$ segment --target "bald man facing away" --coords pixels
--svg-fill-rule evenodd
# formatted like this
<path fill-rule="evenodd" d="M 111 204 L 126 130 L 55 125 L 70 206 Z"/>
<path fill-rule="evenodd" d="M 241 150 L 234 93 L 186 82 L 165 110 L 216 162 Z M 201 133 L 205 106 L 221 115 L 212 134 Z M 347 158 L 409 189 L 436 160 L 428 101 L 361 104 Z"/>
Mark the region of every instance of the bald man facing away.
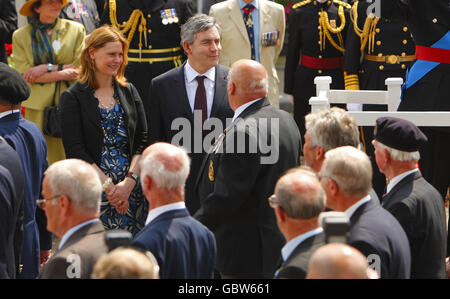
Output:
<path fill-rule="evenodd" d="M 310 279 L 368 279 L 368 264 L 365 256 L 359 251 L 352 247 L 342 243 L 331 243 L 321 247 L 315 251 L 310 260 L 308 269 L 307 278 Z"/>
<path fill-rule="evenodd" d="M 200 279 L 213 278 L 216 250 L 215 238 L 212 232 L 196 220 L 190 216 L 184 201 L 184 188 L 189 172 L 189 157 L 184 149 L 167 143 L 160 142 L 149 146 L 143 153 L 139 163 L 141 183 L 144 194 L 149 203 L 149 214 L 145 226 L 142 231 L 138 233 L 132 243 L 136 247 L 152 252 L 155 256 L 160 267 L 160 278 L 189 279 Z"/>
<path fill-rule="evenodd" d="M 278 229 L 274 213 L 269 206 L 267 199 L 273 192 L 277 180 L 287 170 L 298 165 L 301 146 L 301 139 L 297 126 L 290 115 L 271 106 L 266 98 L 267 92 L 267 73 L 260 63 L 250 60 L 239 60 L 233 64 L 230 70 L 227 87 L 229 103 L 234 112 L 233 122 L 218 139 L 203 163 L 196 185 L 200 201 L 200 208 L 194 216 L 215 233 L 218 249 L 216 268 L 224 278 L 272 278 L 281 258 L 280 251 L 285 241 Z"/>

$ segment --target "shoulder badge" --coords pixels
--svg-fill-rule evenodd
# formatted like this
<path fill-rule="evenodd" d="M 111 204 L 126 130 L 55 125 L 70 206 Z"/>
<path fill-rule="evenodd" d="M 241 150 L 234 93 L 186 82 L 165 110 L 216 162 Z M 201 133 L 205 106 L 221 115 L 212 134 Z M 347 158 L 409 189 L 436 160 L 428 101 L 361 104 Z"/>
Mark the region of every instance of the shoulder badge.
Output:
<path fill-rule="evenodd" d="M 343 1 L 337 0 L 333 0 L 333 3 L 337 4 L 341 6 L 344 6 L 344 8 L 349 9 L 351 8 L 351 5 Z"/>
<path fill-rule="evenodd" d="M 214 175 L 213 161 L 211 159 L 210 161 L 208 173 L 208 177 L 211 182 L 213 182 L 215 180 Z"/>
<path fill-rule="evenodd" d="M 292 8 L 295 9 L 299 7 L 305 6 L 306 5 L 312 2 L 312 0 L 303 0 L 305 1 L 301 1 L 293 5 Z"/>

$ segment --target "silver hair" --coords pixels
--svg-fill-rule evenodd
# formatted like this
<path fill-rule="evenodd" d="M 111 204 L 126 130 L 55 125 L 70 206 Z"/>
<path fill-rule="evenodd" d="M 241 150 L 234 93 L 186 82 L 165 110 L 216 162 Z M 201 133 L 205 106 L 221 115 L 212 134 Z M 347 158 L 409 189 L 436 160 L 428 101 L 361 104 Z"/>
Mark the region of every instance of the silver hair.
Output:
<path fill-rule="evenodd" d="M 157 154 L 151 153 L 141 159 L 140 163 L 140 167 L 141 171 L 140 176 L 142 186 L 146 186 L 144 184 L 145 177 L 149 176 L 155 183 L 159 188 L 165 188 L 163 189 L 173 190 L 181 188 L 182 191 L 184 191 L 185 182 L 189 174 L 190 168 L 190 160 L 185 149 L 177 146 L 173 146 L 173 149 L 168 149 L 169 155 L 170 153 L 177 154 L 181 154 L 183 158 L 183 167 L 178 171 L 173 171 L 166 169 L 164 164 L 159 158 Z"/>
<path fill-rule="evenodd" d="M 197 33 L 206 31 L 210 29 L 211 27 L 215 26 L 218 31 L 219 35 L 221 34 L 221 29 L 219 25 L 214 18 L 205 14 L 196 14 L 188 19 L 186 23 L 181 26 L 181 31 L 180 35 L 181 39 L 181 45 L 183 45 L 183 42 L 187 42 L 189 44 L 193 44 Z"/>
<path fill-rule="evenodd" d="M 311 188 L 305 188 L 305 192 L 299 193 L 293 185 L 287 180 L 280 179 L 275 188 L 275 194 L 279 204 L 290 218 L 299 219 L 309 219 L 320 216 L 318 215 L 325 210 L 326 198 L 326 194 L 321 185 L 315 173 L 306 169 L 299 168 L 289 172 L 288 174 L 294 174 L 297 181 L 300 181 L 302 177 L 309 177 L 314 182 L 316 182 L 317 189 Z"/>
<path fill-rule="evenodd" d="M 45 175 L 48 179 L 50 189 L 53 195 L 63 194 L 68 196 L 73 204 L 80 210 L 86 210 L 97 213 L 100 211 L 100 207 L 102 191 L 102 185 L 98 173 L 91 165 L 84 161 L 77 159 L 67 159 L 54 163 L 45 171 Z"/>
<path fill-rule="evenodd" d="M 351 146 L 346 146 L 330 150 L 325 155 L 325 160 L 320 173 L 322 177 L 327 177 L 334 180 L 339 187 L 347 196 L 355 198 L 365 196 L 369 193 L 372 187 L 372 168 L 370 160 L 365 153 Z"/>
<path fill-rule="evenodd" d="M 311 141 L 311 147 L 313 148 L 319 146 L 323 148 L 325 152 L 341 146 L 351 146 L 359 148 L 360 144 L 358 126 L 352 117 L 344 110 L 340 108 L 334 107 L 331 109 L 309 114 L 305 118 L 305 126 Z"/>
<path fill-rule="evenodd" d="M 416 161 L 420 160 L 420 155 L 419 151 L 409 152 L 407 152 L 392 148 L 376 140 L 378 147 L 382 150 L 387 150 L 390 155 L 391 158 L 396 161 L 405 161 L 403 162 L 410 161 Z"/>

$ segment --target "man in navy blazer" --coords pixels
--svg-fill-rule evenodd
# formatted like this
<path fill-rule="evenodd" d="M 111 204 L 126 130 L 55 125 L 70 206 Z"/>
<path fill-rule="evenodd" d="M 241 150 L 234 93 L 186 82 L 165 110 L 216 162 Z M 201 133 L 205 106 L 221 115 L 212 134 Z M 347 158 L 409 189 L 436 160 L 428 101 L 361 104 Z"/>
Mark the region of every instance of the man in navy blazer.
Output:
<path fill-rule="evenodd" d="M 145 106 L 148 119 L 150 144 L 160 141 L 183 146 L 188 150 L 191 161 L 191 175 L 186 182 L 185 201 L 189 211 L 192 215 L 198 210 L 200 203 L 194 191 L 194 187 L 196 175 L 199 171 L 208 146 L 203 144 L 205 138 L 211 131 L 205 128 L 210 123 L 221 124 L 223 130 L 226 126 L 226 118 L 233 118 L 233 112 L 228 104 L 227 91 L 226 87 L 227 81 L 228 67 L 218 65 L 219 57 L 221 52 L 220 37 L 220 30 L 214 18 L 206 15 L 196 15 L 188 20 L 181 28 L 181 39 L 183 48 L 189 59 L 181 66 L 171 70 L 153 79 L 151 84 L 149 101 L 143 101 Z M 199 76 L 205 76 L 200 85 L 197 77 Z M 210 140 L 209 145 L 213 144 L 214 140 Z M 182 140 L 176 140 L 182 135 Z"/>
<path fill-rule="evenodd" d="M 360 251 L 367 257 L 369 264 L 375 268 L 381 278 L 390 278 L 405 279 L 410 278 L 411 262 L 411 256 L 409 244 L 406 234 L 397 220 L 388 212 L 382 208 L 378 201 L 373 199 L 369 194 L 371 189 L 372 173 L 371 162 L 365 153 L 351 146 L 345 146 L 328 151 L 325 155 L 325 160 L 319 175 L 323 187 L 327 195 L 327 207 L 340 212 L 344 212 L 350 220 L 350 231 L 347 243 Z"/>
<path fill-rule="evenodd" d="M 160 267 L 160 278 L 191 279 L 200 279 L 213 278 L 216 254 L 216 245 L 213 233 L 190 215 L 184 203 L 184 186 L 189 173 L 189 159 L 185 149 L 166 143 L 156 143 L 144 150 L 140 163 L 140 176 L 143 192 L 149 203 L 150 210 L 146 225 L 142 231 L 138 233 L 133 241 L 132 245 L 152 252 L 156 258 Z"/>

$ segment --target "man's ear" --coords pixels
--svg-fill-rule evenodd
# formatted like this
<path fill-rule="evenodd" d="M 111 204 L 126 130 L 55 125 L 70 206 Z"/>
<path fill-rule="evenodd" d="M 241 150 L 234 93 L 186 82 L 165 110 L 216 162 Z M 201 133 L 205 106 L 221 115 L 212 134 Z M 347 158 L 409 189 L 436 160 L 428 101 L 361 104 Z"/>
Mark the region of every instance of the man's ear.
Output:
<path fill-rule="evenodd" d="M 67 217 L 70 211 L 73 207 L 69 197 L 67 195 L 63 194 L 63 196 L 62 194 L 58 200 L 58 203 L 61 213 L 62 216 Z"/>
<path fill-rule="evenodd" d="M 192 53 L 191 46 L 188 42 L 184 41 L 183 41 L 182 45 L 184 50 L 187 55 L 191 55 Z"/>
<path fill-rule="evenodd" d="M 287 220 L 286 219 L 287 216 L 283 209 L 282 209 L 280 205 L 277 205 L 274 210 L 280 222 L 283 223 Z"/>
<path fill-rule="evenodd" d="M 314 151 L 314 156 L 317 162 L 318 161 L 323 161 L 325 158 L 325 150 L 320 146 L 316 146 L 313 151 Z"/>

